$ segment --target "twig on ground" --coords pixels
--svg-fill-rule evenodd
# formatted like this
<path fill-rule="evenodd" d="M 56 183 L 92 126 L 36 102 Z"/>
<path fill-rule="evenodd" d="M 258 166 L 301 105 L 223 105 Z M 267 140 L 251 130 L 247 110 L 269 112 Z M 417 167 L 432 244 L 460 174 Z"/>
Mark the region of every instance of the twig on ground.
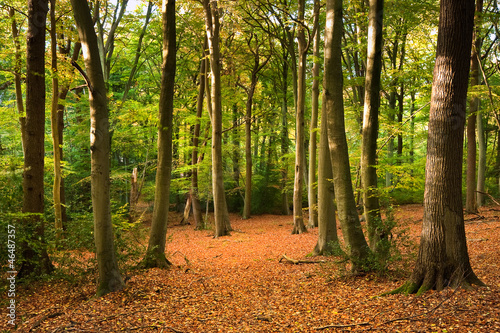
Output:
<path fill-rule="evenodd" d="M 294 264 L 313 264 L 324 263 L 327 261 L 321 260 L 314 261 L 310 260 L 305 260 L 295 259 L 288 257 L 284 254 L 283 254 L 281 258 L 279 260 L 280 264 L 284 259 L 287 262 Z"/>

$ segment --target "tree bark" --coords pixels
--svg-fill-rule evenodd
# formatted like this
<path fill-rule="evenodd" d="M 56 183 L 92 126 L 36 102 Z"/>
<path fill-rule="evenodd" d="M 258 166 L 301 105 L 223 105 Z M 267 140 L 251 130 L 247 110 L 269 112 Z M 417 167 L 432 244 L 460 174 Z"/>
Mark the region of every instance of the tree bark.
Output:
<path fill-rule="evenodd" d="M 21 246 L 24 260 L 21 265 L 18 275 L 19 279 L 31 276 L 35 276 L 50 273 L 54 268 L 48 256 L 44 233 L 45 226 L 43 218 L 44 210 L 44 163 L 45 107 L 45 39 L 46 17 L 48 9 L 48 0 L 40 1 L 28 0 L 27 59 L 26 82 L 26 114 L 25 125 L 26 132 L 24 152 L 25 153 L 23 179 L 23 204 L 22 211 L 25 215 L 23 219 L 23 227 L 28 239 L 22 242 Z"/>
<path fill-rule="evenodd" d="M 51 43 L 51 55 L 52 87 L 51 110 L 51 125 L 53 145 L 53 160 L 54 173 L 53 190 L 54 212 L 55 220 L 56 238 L 59 239 L 62 237 L 62 231 L 63 227 L 62 218 L 61 189 L 62 181 L 61 158 L 61 144 L 60 140 L 61 136 L 58 116 L 59 94 L 59 86 L 57 56 L 57 46 L 56 21 L 55 10 L 56 0 L 50 0 L 50 15 L 51 27 L 50 31 Z"/>
<path fill-rule="evenodd" d="M 319 102 L 319 89 L 320 61 L 319 57 L 320 39 L 319 22 L 320 8 L 320 4 L 319 0 L 315 0 L 314 5 L 314 31 L 315 31 L 313 47 L 313 56 L 314 62 L 312 70 L 313 81 L 312 85 L 311 108 L 310 138 L 309 143 L 309 159 L 308 178 L 309 176 L 308 186 L 309 220 L 308 227 L 313 228 L 318 226 L 318 200 L 317 196 L 316 179 L 317 143 L 318 118 Z"/>
<path fill-rule="evenodd" d="M 367 57 L 367 64 L 365 86 L 365 96 L 362 135 L 361 170 L 361 180 L 363 188 L 363 196 L 364 214 L 368 228 L 368 236 L 370 247 L 373 251 L 377 251 L 377 245 L 383 237 L 384 232 L 381 227 L 381 220 L 379 198 L 377 188 L 378 179 L 376 166 L 377 162 L 377 145 L 379 121 L 380 91 L 380 87 L 382 64 L 382 46 L 383 10 L 384 0 L 370 0 Z"/>
<path fill-rule="evenodd" d="M 332 179 L 333 177 L 328 140 L 327 118 L 325 104 L 323 101 L 320 130 L 320 139 L 318 165 L 318 241 L 313 251 L 313 255 L 332 254 L 338 245 L 338 240 L 335 210 L 335 200 L 334 189 Z"/>
<path fill-rule="evenodd" d="M 365 263 L 368 259 L 370 251 L 362 230 L 357 211 L 352 185 L 344 119 L 343 90 L 343 76 L 341 62 L 341 42 L 343 26 L 342 19 L 343 4 L 341 0 L 327 0 L 327 17 L 325 33 L 325 59 L 324 80 L 323 84 L 325 97 L 324 104 L 326 108 L 328 132 L 328 140 L 332 167 L 334 188 L 339 218 L 341 224 L 345 242 L 353 265 L 351 269 L 355 272 L 366 269 Z"/>
<path fill-rule="evenodd" d="M 171 264 L 165 256 L 166 239 L 167 225 L 170 201 L 170 190 L 172 163 L 173 154 L 172 147 L 173 119 L 175 74 L 176 70 L 176 29 L 175 0 L 163 0 L 162 8 L 163 36 L 163 58 L 159 110 L 158 147 L 158 158 L 155 189 L 155 199 L 152 224 L 151 226 L 148 247 L 143 262 L 143 266 L 149 268 L 153 267 L 168 268 Z"/>
<path fill-rule="evenodd" d="M 222 152 L 222 116 L 221 93 L 220 46 L 219 48 L 220 37 L 219 33 L 220 29 L 218 0 L 204 0 L 204 4 L 208 42 L 210 53 L 211 82 L 212 124 L 212 168 L 215 229 L 215 237 L 221 237 L 229 234 L 230 227 L 225 196 L 223 177 Z"/>
<path fill-rule="evenodd" d="M 87 1 L 83 0 L 71 0 L 74 16 L 83 50 L 84 60 L 87 71 L 87 83 L 89 90 L 90 118 L 91 182 L 91 191 L 94 220 L 94 236 L 99 274 L 99 285 L 97 291 L 97 296 L 124 289 L 124 284 L 118 268 L 113 240 L 114 237 L 111 218 L 110 203 L 110 158 L 109 111 L 105 83 L 97 46 L 97 38 Z"/>
<path fill-rule="evenodd" d="M 21 45 L 19 39 L 19 31 L 17 26 L 17 22 L 15 18 L 15 11 L 13 7 L 9 7 L 9 16 L 12 21 L 11 26 L 12 36 L 14 41 L 15 51 L 15 63 L 14 76 L 16 99 L 17 109 L 19 116 L 19 120 L 21 131 L 21 141 L 24 153 L 24 148 L 26 144 L 26 120 L 22 89 L 21 76 L 21 69 L 22 65 L 21 56 Z"/>
<path fill-rule="evenodd" d="M 476 276 L 470 265 L 465 234 L 462 198 L 462 165 L 464 132 L 468 79 L 470 64 L 474 10 L 474 1 L 466 0 L 441 0 L 441 4 L 436 55 L 429 121 L 423 223 L 419 253 L 415 268 L 408 282 L 396 291 L 420 294 L 430 289 L 440 290 L 448 286 L 456 287 L 482 283 Z"/>
<path fill-rule="evenodd" d="M 476 119 L 478 151 L 477 180 L 476 185 L 477 183 L 476 201 L 477 207 L 482 207 L 484 204 L 485 180 L 486 174 L 486 158 L 487 148 L 484 125 L 483 114 L 480 109 L 480 101 L 478 97 L 475 97 L 471 103 L 470 109 L 473 114 L 472 109 L 475 109 L 476 113 Z M 476 3 L 475 25 L 473 47 L 471 58 L 471 87 L 475 85 L 479 85 L 481 81 L 480 79 L 479 66 L 480 68 L 479 60 L 481 56 L 482 40 L 480 34 L 481 18 L 481 14 L 483 11 L 483 0 L 477 0 Z"/>
<path fill-rule="evenodd" d="M 306 87 L 305 82 L 307 49 L 304 27 L 305 5 L 305 0 L 299 0 L 298 5 L 298 18 L 299 24 L 297 33 L 299 58 L 297 85 L 296 125 L 295 134 L 296 140 L 295 151 L 295 176 L 294 181 L 293 208 L 294 226 L 291 234 L 299 234 L 307 231 L 303 220 L 302 201 L 305 161 L 304 157 L 305 155 L 304 143 L 305 137 L 305 122 L 304 118 L 305 108 L 305 91 Z"/>
<path fill-rule="evenodd" d="M 203 104 L 206 87 L 207 75 L 208 65 L 207 67 L 206 51 L 208 43 L 206 36 L 205 37 L 201 62 L 200 60 L 199 87 L 197 99 L 196 114 L 197 120 L 194 127 L 192 143 L 193 147 L 192 156 L 191 185 L 190 192 L 193 214 L 195 222 L 195 230 L 201 230 L 205 228 L 204 222 L 202 216 L 201 207 L 199 199 L 198 174 L 198 166 L 200 161 L 198 155 L 199 150 L 200 122 L 203 110 Z"/>

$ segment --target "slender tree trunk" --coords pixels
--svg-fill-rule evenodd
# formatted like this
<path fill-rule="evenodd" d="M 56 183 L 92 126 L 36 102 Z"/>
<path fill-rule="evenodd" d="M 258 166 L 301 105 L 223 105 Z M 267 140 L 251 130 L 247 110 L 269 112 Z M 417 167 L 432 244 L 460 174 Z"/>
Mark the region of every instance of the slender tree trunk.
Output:
<path fill-rule="evenodd" d="M 62 179 L 61 160 L 61 144 L 60 140 L 61 136 L 58 116 L 59 94 L 58 63 L 57 65 L 57 46 L 56 21 L 55 10 L 56 0 L 50 0 L 50 15 L 51 27 L 50 31 L 51 41 L 51 52 L 52 88 L 51 111 L 51 123 L 53 146 L 54 172 L 53 191 L 54 211 L 56 235 L 57 239 L 63 237 L 61 233 L 63 228 L 62 217 L 61 190 Z"/>
<path fill-rule="evenodd" d="M 89 91 L 90 119 L 91 181 L 91 190 L 94 221 L 94 235 L 99 276 L 99 284 L 96 296 L 101 296 L 110 292 L 121 290 L 124 286 L 118 267 L 115 252 L 110 207 L 110 157 L 109 114 L 105 83 L 97 46 L 97 37 L 94 30 L 94 26 L 87 1 L 83 0 L 71 0 L 74 16 L 83 50 L 85 66 L 88 73 L 86 78 Z"/>
<path fill-rule="evenodd" d="M 353 272 L 363 270 L 369 255 L 370 251 L 362 230 L 357 211 L 352 185 L 344 119 L 343 90 L 343 76 L 341 62 L 341 40 L 343 27 L 342 18 L 343 5 L 341 0 L 327 0 L 327 20 L 325 32 L 325 59 L 324 80 L 323 84 L 325 97 L 324 104 L 326 108 L 328 132 L 328 139 L 333 176 L 333 180 L 339 218 L 346 245 L 353 264 Z"/>
<path fill-rule="evenodd" d="M 144 26 L 139 36 L 138 44 L 136 49 L 135 56 L 127 82 L 124 89 L 121 104 L 125 102 L 128 96 L 129 91 L 132 85 L 132 81 L 134 80 L 136 72 L 138 68 L 138 64 L 140 59 L 143 40 L 149 24 L 152 12 L 153 6 L 153 2 L 149 0 L 146 13 Z"/>
<path fill-rule="evenodd" d="M 334 189 L 332 181 L 333 176 L 332 169 L 332 165 L 330 157 L 330 152 L 328 144 L 328 138 L 327 119 L 325 103 L 323 103 L 321 118 L 319 154 L 318 163 L 318 240 L 313 252 L 314 255 L 320 255 L 332 253 L 338 245 L 338 239 L 335 212 L 335 201 Z"/>
<path fill-rule="evenodd" d="M 155 189 L 155 199 L 153 216 L 147 252 L 143 260 L 143 265 L 148 268 L 153 267 L 168 268 L 171 264 L 165 256 L 166 238 L 168 216 L 170 200 L 170 188 L 173 152 L 172 147 L 173 120 L 174 98 L 174 91 L 176 64 L 176 29 L 175 0 L 163 0 L 162 9 L 163 33 L 163 58 L 159 110 L 158 147 L 158 159 Z"/>
<path fill-rule="evenodd" d="M 222 152 L 222 116 L 221 93 L 220 49 L 219 47 L 220 37 L 219 33 L 220 27 L 218 1 L 214 1 L 204 0 L 204 4 L 206 21 L 206 27 L 208 39 L 208 44 L 210 52 L 211 84 L 212 120 L 212 166 L 213 188 L 214 208 L 215 230 L 215 237 L 221 237 L 229 234 L 227 208 L 225 196 L 223 177 Z"/>
<path fill-rule="evenodd" d="M 482 207 L 484 204 L 484 200 L 486 169 L 486 156 L 487 146 L 485 136 L 483 114 L 480 109 L 480 100 L 476 97 L 471 101 L 470 110 L 471 115 L 473 114 L 473 110 L 475 110 L 476 116 L 478 151 L 477 180 L 477 184 L 476 203 L 478 207 Z M 481 54 L 482 40 L 480 34 L 481 18 L 481 14 L 483 11 L 483 0 L 476 0 L 476 6 L 475 25 L 473 47 L 471 55 L 471 87 L 480 84 L 479 61 Z"/>
<path fill-rule="evenodd" d="M 288 100 L 287 96 L 288 84 L 288 63 L 287 54 L 283 54 L 283 65 L 282 72 L 283 88 L 282 86 L 283 93 L 281 111 L 281 153 L 282 159 L 285 159 L 289 149 L 288 126 Z M 287 185 L 288 176 L 287 165 L 286 161 L 283 161 L 281 176 L 281 193 L 282 191 L 281 210 L 283 215 L 290 215 L 290 210 L 288 198 Z M 283 48 L 284 52 L 286 52 L 284 46 Z"/>
<path fill-rule="evenodd" d="M 257 76 L 252 75 L 252 80 L 250 88 L 247 91 L 246 111 L 245 118 L 245 158 L 246 162 L 245 177 L 245 193 L 244 200 L 243 219 L 249 219 L 251 214 L 252 192 L 252 136 L 251 127 L 252 113 L 253 97 L 255 89 L 257 82 Z M 257 58 L 257 66 L 259 65 Z"/>
<path fill-rule="evenodd" d="M 307 231 L 303 220 L 302 203 L 302 199 L 304 175 L 304 159 L 305 151 L 304 147 L 305 133 L 305 122 L 304 118 L 305 108 L 305 92 L 306 86 L 305 81 L 307 48 L 304 27 L 300 24 L 304 24 L 305 6 L 305 0 L 299 0 L 298 19 L 300 23 L 298 29 L 297 35 L 299 52 L 298 79 L 297 88 L 296 125 L 295 134 L 296 140 L 295 151 L 295 174 L 294 187 L 293 206 L 294 226 L 291 234 L 299 234 Z"/>
<path fill-rule="evenodd" d="M 196 225 L 195 229 L 200 230 L 205 228 L 204 222 L 202 216 L 201 207 L 199 199 L 198 174 L 199 157 L 198 156 L 200 131 L 201 123 L 200 125 L 203 109 L 203 104 L 206 87 L 207 68 L 208 69 L 206 57 L 206 50 L 208 42 L 205 35 L 202 57 L 200 64 L 200 74 L 196 113 L 197 120 L 194 129 L 192 144 L 193 145 L 192 158 L 191 183 L 190 193 L 193 213 L 194 220 Z"/>
<path fill-rule="evenodd" d="M 308 171 L 309 175 L 308 188 L 309 212 L 309 221 L 308 226 L 312 228 L 318 227 L 317 194 L 316 179 L 317 143 L 318 118 L 319 102 L 319 84 L 320 66 L 319 59 L 320 37 L 319 24 L 320 4 L 319 0 L 315 0 L 314 5 L 314 13 L 315 19 L 314 24 L 315 36 L 314 34 L 313 54 L 314 62 L 312 70 L 313 79 L 312 90 L 312 97 L 311 118 L 310 129 L 309 152 L 309 166 Z"/>
<path fill-rule="evenodd" d="M 22 88 L 21 81 L 21 69 L 22 65 L 21 56 L 21 45 L 19 39 L 19 32 L 17 26 L 17 22 L 15 18 L 15 11 L 13 7 L 9 7 L 9 16 L 12 21 L 11 25 L 12 35 L 14 41 L 15 51 L 15 65 L 14 74 L 15 88 L 17 109 L 19 116 L 19 120 L 21 131 L 21 135 L 23 151 L 26 144 L 26 119 L 24 105 Z"/>
<path fill-rule="evenodd" d="M 465 233 L 462 198 L 462 168 L 464 129 L 472 37 L 474 10 L 474 2 L 469 0 L 441 0 L 441 9 L 439 22 L 437 46 L 431 102 L 428 135 L 425 191 L 424 198 L 424 217 L 418 258 L 413 272 L 408 282 L 394 292 L 401 291 L 420 294 L 430 289 L 441 290 L 447 286 L 456 287 L 482 283 L 476 276 L 470 265 Z"/>
<path fill-rule="evenodd" d="M 382 44 L 383 10 L 384 0 L 370 0 L 368 38 L 367 61 L 367 65 L 365 85 L 365 94 L 362 136 L 361 169 L 361 180 L 363 188 L 363 196 L 364 214 L 368 227 L 368 237 L 370 246 L 373 251 L 377 251 L 377 245 L 384 236 L 384 231 L 382 230 L 379 199 L 377 188 L 378 179 L 376 166 L 377 162 L 377 145 L 379 121 L 378 121 L 380 101 L 380 87 L 382 63 Z"/>
<path fill-rule="evenodd" d="M 59 90 L 57 120 L 59 128 L 58 130 L 59 136 L 59 145 L 61 162 L 63 159 L 63 144 L 64 118 L 65 102 L 67 95 L 69 91 L 69 82 L 61 86 Z M 61 202 L 61 217 L 63 224 L 63 229 L 66 221 L 67 223 L 67 215 L 64 179 L 64 176 L 61 180 L 60 194 Z M 73 49 L 71 60 L 76 62 L 79 57 L 81 49 L 81 42 L 75 42 Z M 70 52 L 70 48 L 71 44 L 69 42 L 66 51 L 60 53 L 67 54 Z"/>
<path fill-rule="evenodd" d="M 49 273 L 54 269 L 48 256 L 44 233 L 45 225 L 43 217 L 44 213 L 44 153 L 45 117 L 45 39 L 46 17 L 48 9 L 48 1 L 38 1 L 28 0 L 27 59 L 26 84 L 26 119 L 25 125 L 26 132 L 24 152 L 25 153 L 23 179 L 23 204 L 22 211 L 25 215 L 23 221 L 23 228 L 28 239 L 24 240 L 21 245 L 24 260 L 17 276 L 20 279 L 30 276 L 35 276 Z"/>

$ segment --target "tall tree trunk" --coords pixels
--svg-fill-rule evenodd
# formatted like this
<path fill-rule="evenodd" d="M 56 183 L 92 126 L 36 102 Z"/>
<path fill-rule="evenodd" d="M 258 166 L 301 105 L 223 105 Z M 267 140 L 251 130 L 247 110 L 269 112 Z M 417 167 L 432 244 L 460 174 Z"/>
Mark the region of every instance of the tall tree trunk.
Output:
<path fill-rule="evenodd" d="M 94 220 L 94 236 L 99 274 L 99 285 L 97 291 L 97 296 L 101 296 L 107 293 L 123 289 L 124 284 L 118 268 L 113 240 L 114 237 L 111 218 L 110 201 L 110 158 L 109 111 L 105 83 L 97 46 L 97 38 L 87 1 L 83 0 L 71 0 L 74 16 L 83 50 L 84 60 L 87 71 L 86 79 L 89 90 L 90 118 L 91 180 L 91 191 Z"/>
<path fill-rule="evenodd" d="M 24 153 L 24 148 L 26 144 L 26 119 L 24 105 L 22 88 L 21 81 L 21 69 L 22 65 L 21 56 L 21 46 L 19 37 L 19 33 L 15 16 L 15 11 L 13 7 L 9 7 L 9 16 L 12 21 L 11 26 L 12 36 L 14 41 L 15 51 L 15 66 L 14 73 L 15 89 L 17 109 L 19 116 L 19 120 L 21 131 L 21 141 Z"/>
<path fill-rule="evenodd" d="M 382 231 L 379 198 L 377 188 L 378 179 L 376 166 L 377 162 L 377 146 L 379 119 L 378 121 L 380 101 L 380 87 L 382 63 L 382 46 L 383 10 L 384 0 L 369 0 L 369 22 L 368 35 L 367 64 L 365 86 L 365 94 L 362 137 L 361 168 L 361 180 L 363 188 L 363 195 L 364 215 L 367 222 L 368 230 L 368 237 L 370 246 L 373 251 L 377 251 L 377 245 L 383 237 L 384 231 Z"/>
<path fill-rule="evenodd" d="M 342 19 L 343 4 L 341 0 L 327 0 L 327 20 L 325 32 L 325 59 L 324 80 L 323 84 L 325 97 L 324 104 L 326 108 L 328 131 L 328 139 L 333 176 L 333 180 L 339 218 L 346 245 L 353 264 L 352 268 L 354 272 L 363 270 L 369 255 L 370 251 L 362 230 L 357 211 L 352 185 L 344 119 L 343 90 L 343 76 L 341 62 L 341 42 L 343 26 Z"/>
<path fill-rule="evenodd" d="M 484 205 L 485 180 L 486 166 L 486 156 L 487 146 L 485 136 L 483 114 L 480 109 L 480 100 L 476 96 L 471 102 L 470 109 L 471 116 L 475 109 L 476 119 L 478 149 L 477 181 L 476 203 L 479 208 Z M 476 6 L 475 25 L 473 47 L 471 55 L 471 88 L 475 85 L 479 85 L 480 83 L 479 63 L 481 55 L 482 40 L 480 34 L 481 18 L 481 14 L 483 11 L 483 0 L 476 0 Z"/>
<path fill-rule="evenodd" d="M 57 119 L 59 130 L 58 128 L 59 138 L 59 145 L 60 154 L 61 162 L 63 159 L 63 144 L 64 118 L 65 102 L 67 95 L 69 91 L 69 82 L 61 86 L 59 90 Z M 66 221 L 67 223 L 67 215 L 66 202 L 65 191 L 64 178 L 61 178 L 60 196 L 61 202 L 61 219 L 63 223 L 63 229 Z M 79 57 L 81 49 L 81 42 L 75 42 L 73 49 L 71 60 L 76 62 Z M 71 44 L 69 42 L 67 48 L 60 53 L 64 54 L 68 54 L 70 52 Z"/>
<path fill-rule="evenodd" d="M 330 152 L 328 144 L 328 138 L 327 117 L 325 103 L 323 102 L 321 117 L 319 154 L 318 163 L 318 240 L 313 252 L 314 255 L 332 254 L 338 244 L 338 240 L 334 199 L 335 201 L 334 189 L 332 181 L 333 176 L 332 169 L 332 165 L 330 157 Z M 323 94 L 323 99 L 326 97 Z"/>
<path fill-rule="evenodd" d="M 288 100 L 287 96 L 288 84 L 288 59 L 285 46 L 282 47 L 284 53 L 283 58 L 282 77 L 283 83 L 282 89 L 283 93 L 281 109 L 281 155 L 283 160 L 285 159 L 289 149 L 288 126 Z M 286 161 L 283 161 L 281 176 L 281 186 L 280 186 L 282 194 L 281 207 L 281 211 L 283 215 L 289 215 L 290 211 L 287 188 L 288 173 Z"/>
<path fill-rule="evenodd" d="M 200 64 L 200 70 L 199 87 L 197 99 L 196 115 L 197 119 L 194 129 L 192 143 L 193 147 L 192 156 L 191 185 L 190 192 L 193 214 L 197 231 L 205 228 L 204 222 L 202 216 L 201 207 L 199 199 L 198 174 L 199 156 L 198 158 L 199 146 L 199 140 L 201 124 L 200 125 L 203 109 L 203 104 L 206 87 L 206 80 L 208 67 L 207 64 L 208 60 L 206 58 L 206 50 L 208 43 L 206 35 L 205 38 L 203 47 L 202 58 Z"/>
<path fill-rule="evenodd" d="M 474 1 L 466 0 L 441 0 L 441 9 L 439 22 L 437 46 L 428 130 L 428 136 L 423 226 L 418 257 L 414 270 L 408 282 L 396 291 L 401 291 L 420 294 L 430 289 L 441 290 L 447 286 L 456 287 L 474 284 L 482 284 L 471 268 L 468 254 L 464 224 L 462 197 L 462 168 L 464 129 L 472 37 L 474 10 Z"/>
<path fill-rule="evenodd" d="M 294 191 L 293 198 L 293 208 L 294 226 L 291 234 L 298 234 L 307 231 L 303 220 L 302 201 L 305 161 L 304 157 L 305 153 L 304 145 L 305 135 L 305 123 L 304 119 L 305 107 L 305 94 L 306 86 L 305 82 L 307 49 L 304 24 L 305 10 L 305 0 L 299 0 L 298 15 L 298 19 L 299 23 L 297 35 L 299 52 L 299 57 L 297 89 L 296 122 L 295 135 L 296 139 Z"/>
<path fill-rule="evenodd" d="M 320 38 L 319 24 L 320 4 L 319 0 L 315 0 L 314 5 L 314 29 L 315 31 L 313 49 L 313 56 L 314 62 L 312 70 L 313 81 L 312 86 L 312 97 L 311 118 L 310 129 L 309 152 L 309 166 L 308 171 L 309 175 L 308 188 L 309 218 L 308 226 L 312 228 L 318 226 L 317 196 L 316 179 L 317 143 L 318 112 L 319 108 L 319 86 L 320 62 L 319 58 Z"/>
<path fill-rule="evenodd" d="M 58 239 L 62 237 L 61 233 L 63 228 L 62 217 L 61 190 L 62 179 L 61 160 L 61 144 L 60 140 L 61 136 L 58 116 L 59 94 L 58 63 L 57 65 L 57 45 L 56 22 L 55 10 L 56 0 L 50 0 L 50 17 L 51 27 L 50 31 L 51 43 L 51 62 L 52 84 L 51 113 L 51 123 L 53 146 L 53 163 L 54 171 L 53 192 L 54 210 L 55 222 L 56 236 Z"/>
<path fill-rule="evenodd" d="M 220 27 L 218 1 L 214 1 L 204 0 L 204 4 L 208 42 L 210 52 L 211 84 L 212 122 L 212 167 L 214 208 L 215 230 L 215 237 L 221 237 L 229 234 L 227 208 L 225 196 L 223 177 L 222 152 L 222 116 L 221 93 L 220 46 L 219 48 L 220 37 L 219 33 Z"/>
<path fill-rule="evenodd" d="M 139 66 L 138 66 L 141 54 L 142 45 L 144 37 L 146 33 L 150 20 L 152 12 L 153 6 L 153 2 L 149 0 L 146 13 L 144 25 L 139 36 L 138 42 L 135 54 L 135 56 L 127 82 L 123 91 L 123 97 L 122 95 L 121 105 L 125 102 L 128 96 L 129 91 L 132 86 L 132 81 L 134 80 L 136 72 Z"/>
<path fill-rule="evenodd" d="M 163 35 L 163 58 L 159 110 L 158 147 L 158 159 L 155 188 L 155 198 L 153 216 L 148 246 L 143 262 L 144 267 L 153 267 L 168 268 L 171 264 L 165 257 L 166 236 L 168 216 L 170 200 L 170 188 L 173 152 L 172 147 L 173 119 L 175 74 L 176 68 L 176 29 L 175 0 L 163 0 L 162 9 Z"/>
<path fill-rule="evenodd" d="M 40 1 L 28 0 L 27 59 L 26 84 L 26 132 L 24 152 L 25 153 L 23 179 L 23 203 L 22 212 L 26 214 L 23 220 L 23 228 L 28 238 L 21 245 L 24 260 L 21 265 L 18 275 L 19 279 L 32 275 L 34 276 L 49 273 L 54 269 L 48 256 L 44 233 L 45 226 L 43 221 L 44 207 L 44 153 L 45 117 L 45 39 L 46 17 L 48 9 L 48 0 Z"/>
<path fill-rule="evenodd" d="M 244 200 L 243 219 L 249 219 L 251 214 L 252 192 L 252 134 L 251 130 L 252 114 L 253 97 L 255 89 L 257 82 L 257 77 L 255 74 L 255 80 L 252 74 L 252 80 L 250 88 L 247 91 L 246 111 L 245 118 L 245 158 L 246 162 L 245 171 L 245 193 Z M 258 58 L 257 60 L 257 67 L 258 65 Z"/>

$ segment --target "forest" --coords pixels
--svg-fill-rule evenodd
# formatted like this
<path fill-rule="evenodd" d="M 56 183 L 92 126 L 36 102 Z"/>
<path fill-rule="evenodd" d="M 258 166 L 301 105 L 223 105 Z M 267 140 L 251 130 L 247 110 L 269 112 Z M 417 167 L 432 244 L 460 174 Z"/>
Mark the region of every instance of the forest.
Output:
<path fill-rule="evenodd" d="M 311 331 L 500 332 L 500 279 L 497 274 L 500 251 L 500 6 L 496 0 L 237 0 L 56 0 L 0 1 L 0 231 L 2 332 L 116 331 L 173 332 L 307 332 Z"/>

